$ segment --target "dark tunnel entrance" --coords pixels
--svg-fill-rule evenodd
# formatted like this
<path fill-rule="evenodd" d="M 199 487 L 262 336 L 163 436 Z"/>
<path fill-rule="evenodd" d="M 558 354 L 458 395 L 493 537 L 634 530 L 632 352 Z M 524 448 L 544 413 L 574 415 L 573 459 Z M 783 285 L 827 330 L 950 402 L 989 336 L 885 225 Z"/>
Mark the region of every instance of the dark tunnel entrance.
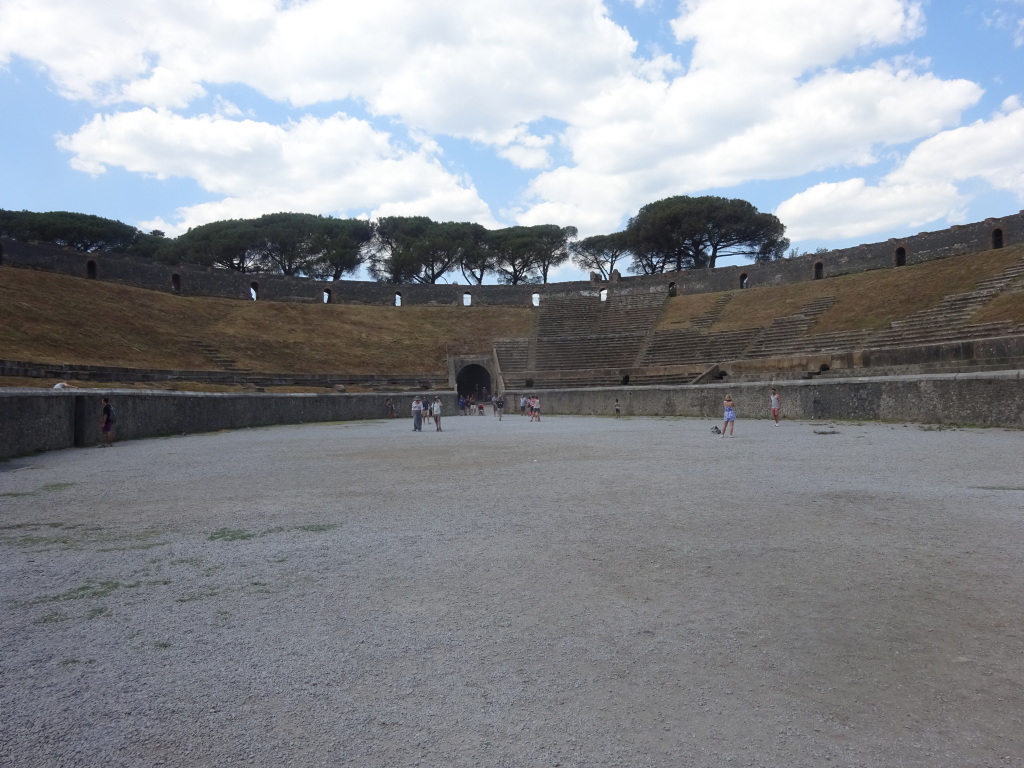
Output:
<path fill-rule="evenodd" d="M 491 376 L 485 367 L 477 364 L 471 364 L 462 368 L 458 373 L 456 379 L 458 395 L 472 395 L 479 399 L 485 387 L 491 393 Z"/>

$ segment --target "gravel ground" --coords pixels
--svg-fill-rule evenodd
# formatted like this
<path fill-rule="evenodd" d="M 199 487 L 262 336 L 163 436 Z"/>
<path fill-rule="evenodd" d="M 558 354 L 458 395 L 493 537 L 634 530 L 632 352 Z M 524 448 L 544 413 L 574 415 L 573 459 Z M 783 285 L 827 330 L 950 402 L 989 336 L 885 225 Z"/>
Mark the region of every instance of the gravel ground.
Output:
<path fill-rule="evenodd" d="M 1024 433 L 874 424 L 739 421 L 734 439 L 717 438 L 701 420 L 546 417 L 538 424 L 514 417 L 445 417 L 445 432 L 412 433 L 409 420 L 281 427 L 122 443 L 111 449 L 66 450 L 0 463 L 0 765 L 11 766 L 870 766 L 1024 766 Z"/>

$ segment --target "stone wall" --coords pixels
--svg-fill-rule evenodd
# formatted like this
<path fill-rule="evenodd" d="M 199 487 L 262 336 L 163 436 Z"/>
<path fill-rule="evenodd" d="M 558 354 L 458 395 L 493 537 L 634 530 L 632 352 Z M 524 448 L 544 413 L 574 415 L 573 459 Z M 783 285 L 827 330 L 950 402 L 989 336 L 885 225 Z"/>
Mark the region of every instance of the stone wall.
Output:
<path fill-rule="evenodd" d="M 582 293 L 596 296 L 598 288 L 620 293 L 646 293 L 671 291 L 684 294 L 715 292 L 764 285 L 792 283 L 894 266 L 898 263 L 912 264 L 967 252 L 982 252 L 992 248 L 1024 243 L 1024 212 L 937 231 L 769 263 L 621 278 L 608 282 L 582 281 L 542 285 L 496 286 L 389 284 L 346 280 L 326 282 L 267 274 L 241 274 L 226 270 L 185 265 L 166 265 L 115 254 L 102 253 L 86 254 L 46 244 L 31 244 L 0 238 L 0 264 L 45 270 L 185 295 L 213 296 L 251 300 L 254 290 L 258 300 L 324 303 L 328 291 L 330 302 L 394 306 L 398 295 L 402 305 L 464 305 L 468 293 L 470 305 L 505 306 L 532 306 L 535 295 L 541 303 L 548 297 Z"/>
<path fill-rule="evenodd" d="M 999 372 L 838 379 L 813 381 L 797 380 L 733 384 L 712 384 L 699 386 L 552 390 L 538 393 L 542 400 L 542 410 L 547 414 L 612 415 L 614 400 L 619 397 L 624 415 L 705 417 L 710 423 L 721 422 L 722 402 L 727 393 L 733 397 L 739 419 L 768 418 L 768 388 L 775 387 L 782 397 L 786 418 L 812 420 L 863 420 L 1012 428 L 1024 429 L 1024 371 Z"/>
<path fill-rule="evenodd" d="M 399 418 L 408 416 L 415 393 L 306 395 L 300 394 L 220 394 L 185 392 L 141 392 L 134 390 L 42 391 L 0 390 L 0 459 L 42 451 L 99 444 L 103 439 L 100 430 L 103 396 L 109 397 L 117 418 L 115 434 L 117 440 L 123 440 L 275 425 L 383 418 L 385 398 L 393 397 Z M 457 413 L 457 394 L 441 393 L 445 414 L 451 416 Z M 429 393 L 431 401 L 438 394 Z"/>
<path fill-rule="evenodd" d="M 615 398 L 619 398 L 625 416 L 679 416 L 707 418 L 710 425 L 721 420 L 723 396 L 732 394 L 740 420 L 768 417 L 768 388 L 775 385 L 782 397 L 786 419 L 867 420 L 976 426 L 1024 428 L 1024 371 L 986 373 L 819 381 L 781 381 L 774 383 L 630 388 L 626 387 L 539 391 L 544 415 L 611 415 Z M 108 396 L 117 412 L 117 440 L 273 425 L 383 418 L 385 394 L 294 395 L 145 392 L 125 390 L 77 392 L 9 390 L 0 392 L 0 459 L 48 450 L 100 443 L 101 396 Z M 414 393 L 393 394 L 399 418 L 407 418 Z M 445 414 L 450 417 L 457 413 L 457 395 L 441 394 Z M 520 393 L 506 392 L 506 402 L 511 413 Z"/>

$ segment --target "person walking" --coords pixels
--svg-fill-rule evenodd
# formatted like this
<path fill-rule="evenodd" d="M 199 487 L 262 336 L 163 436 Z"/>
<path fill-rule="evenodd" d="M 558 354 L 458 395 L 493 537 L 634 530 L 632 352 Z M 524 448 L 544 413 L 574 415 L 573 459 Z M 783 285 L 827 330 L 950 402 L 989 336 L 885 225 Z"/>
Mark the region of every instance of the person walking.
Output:
<path fill-rule="evenodd" d="M 526 414 L 528 403 L 528 397 L 524 394 L 520 399 L 520 412 L 522 416 L 525 416 Z"/>
<path fill-rule="evenodd" d="M 726 437 L 726 431 L 728 427 L 729 436 L 734 436 L 733 433 L 736 416 L 734 405 L 731 395 L 727 395 L 724 401 L 724 414 L 722 432 L 721 437 Z"/>
<path fill-rule="evenodd" d="M 770 409 L 776 428 L 779 424 L 781 407 L 781 398 L 778 394 L 776 389 L 772 388 L 770 391 Z"/>
<path fill-rule="evenodd" d="M 114 410 L 110 403 L 109 398 L 104 397 L 102 400 L 101 429 L 104 439 L 104 447 L 111 447 L 113 443 L 113 432 L 116 419 L 116 415 Z"/>
<path fill-rule="evenodd" d="M 415 397 L 412 404 L 413 431 L 422 431 L 422 426 L 423 404 L 419 397 Z"/>
<path fill-rule="evenodd" d="M 539 397 L 534 396 L 531 400 L 530 406 L 531 416 L 531 421 L 535 421 L 539 422 L 541 419 L 541 406 Z"/>
<path fill-rule="evenodd" d="M 441 416 L 442 402 L 440 396 L 436 396 L 432 406 L 432 414 L 436 429 L 439 432 L 443 431 L 441 427 Z"/>

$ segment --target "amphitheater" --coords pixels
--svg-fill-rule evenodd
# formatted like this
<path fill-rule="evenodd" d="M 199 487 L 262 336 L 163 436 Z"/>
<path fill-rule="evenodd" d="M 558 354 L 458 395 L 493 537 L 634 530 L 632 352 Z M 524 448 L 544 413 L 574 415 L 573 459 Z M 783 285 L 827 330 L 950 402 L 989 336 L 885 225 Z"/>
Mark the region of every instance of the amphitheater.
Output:
<path fill-rule="evenodd" d="M 537 766 L 1024 766 L 1024 538 L 1021 431 L 1024 426 L 1024 218 L 1022 214 L 886 242 L 750 267 L 532 286 L 400 286 L 230 274 L 0 239 L 0 617 L 0 764 L 23 766 Z M 543 420 L 456 417 L 456 397 L 482 388 L 542 398 Z M 411 434 L 407 419 L 383 419 L 386 397 L 405 415 L 414 395 L 444 400 L 444 433 Z M 113 450 L 80 450 L 98 444 L 101 394 L 117 405 L 119 442 Z M 734 439 L 712 436 L 727 392 L 741 415 Z M 767 388 L 782 392 L 785 418 L 777 429 L 767 415 Z"/>

